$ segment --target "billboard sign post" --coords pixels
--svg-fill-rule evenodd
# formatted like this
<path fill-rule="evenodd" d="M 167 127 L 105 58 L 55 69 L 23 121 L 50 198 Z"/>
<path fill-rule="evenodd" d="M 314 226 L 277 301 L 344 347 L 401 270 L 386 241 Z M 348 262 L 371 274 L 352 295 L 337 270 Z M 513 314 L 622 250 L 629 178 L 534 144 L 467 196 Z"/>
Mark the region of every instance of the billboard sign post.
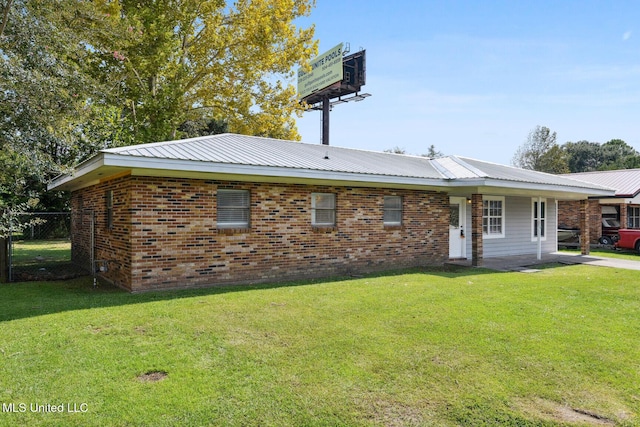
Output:
<path fill-rule="evenodd" d="M 349 44 L 347 43 L 346 53 L 341 43 L 310 62 L 311 72 L 298 71 L 298 94 L 299 102 L 308 104 L 310 109 L 322 111 L 322 130 L 322 144 L 329 145 L 329 113 L 332 105 L 353 101 L 361 101 L 371 94 L 359 94 L 360 89 L 365 83 L 366 72 L 365 51 L 361 50 L 352 55 L 344 56 L 349 50 Z M 345 96 L 355 94 L 354 96 L 345 98 Z"/>

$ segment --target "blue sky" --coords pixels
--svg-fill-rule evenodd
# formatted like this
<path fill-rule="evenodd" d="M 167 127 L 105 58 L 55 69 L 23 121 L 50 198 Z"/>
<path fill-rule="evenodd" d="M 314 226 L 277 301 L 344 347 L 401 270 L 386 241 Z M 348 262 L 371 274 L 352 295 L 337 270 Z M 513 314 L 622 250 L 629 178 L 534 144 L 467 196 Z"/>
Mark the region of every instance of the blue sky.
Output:
<path fill-rule="evenodd" d="M 455 154 L 509 165 L 514 153 L 538 124 L 557 132 L 558 144 L 582 140 L 603 143 L 611 139 L 622 139 L 640 151 L 640 1 L 402 1 L 341 1 L 319 0 L 310 17 L 299 21 L 300 26 L 315 24 L 320 54 L 341 42 L 350 42 L 352 53 L 365 47 L 367 58 L 367 82 L 362 91 L 373 95 L 362 102 L 337 105 L 331 113 L 330 145 L 380 151 L 398 146 L 413 154 L 425 154 L 431 144 L 445 154 Z M 319 143 L 321 139 L 321 112 L 309 110 L 297 123 L 303 142 Z"/>

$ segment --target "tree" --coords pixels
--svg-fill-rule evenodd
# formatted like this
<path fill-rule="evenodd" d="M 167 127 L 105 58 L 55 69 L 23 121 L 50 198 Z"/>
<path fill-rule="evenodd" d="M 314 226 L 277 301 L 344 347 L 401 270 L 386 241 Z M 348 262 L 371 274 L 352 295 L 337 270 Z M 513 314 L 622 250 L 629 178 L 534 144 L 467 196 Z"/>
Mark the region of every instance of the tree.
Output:
<path fill-rule="evenodd" d="M 12 172 L 12 180 L 0 182 L 0 202 L 18 203 L 43 193 L 46 180 L 64 170 L 64 165 L 73 164 L 77 157 L 75 132 L 85 116 L 87 98 L 97 98 L 102 91 L 81 71 L 81 66 L 86 60 L 86 51 L 79 48 L 81 40 L 77 31 L 83 27 L 75 17 L 81 14 L 93 14 L 95 9 L 84 2 L 68 0 L 55 1 L 47 0 L 14 0 L 5 2 L 0 8 L 2 22 L 0 26 L 0 118 L 0 166 L 3 170 Z"/>
<path fill-rule="evenodd" d="M 296 64 L 304 66 L 317 48 L 312 29 L 299 29 L 293 24 L 297 18 L 310 13 L 313 0 L 239 0 L 231 6 L 220 0 L 158 0 L 154 1 L 124 0 L 6 0 L 0 3 L 0 150 L 0 167 L 18 172 L 15 182 L 0 181 L 0 193 L 17 195 L 21 201 L 43 192 L 46 181 L 106 147 L 165 140 L 227 129 L 234 132 L 297 139 L 293 114 L 301 111 L 291 84 Z"/>
<path fill-rule="evenodd" d="M 542 126 L 537 126 L 528 135 L 527 142 L 520 146 L 516 152 L 512 160 L 512 164 L 516 167 L 550 173 L 563 173 L 568 172 L 567 160 L 562 151 L 557 144 L 556 139 L 556 132 L 551 132 L 549 128 Z"/>
<path fill-rule="evenodd" d="M 575 173 L 603 170 L 627 169 L 640 167 L 640 154 L 632 147 L 622 140 L 618 139 L 613 139 L 604 144 L 594 142 L 582 141 L 565 143 L 562 148 L 566 154 L 570 172 Z"/>
<path fill-rule="evenodd" d="M 640 153 L 630 146 L 625 141 L 618 139 L 612 139 L 601 146 L 603 159 L 603 162 L 599 170 L 610 170 L 636 168 L 640 166 Z"/>
<path fill-rule="evenodd" d="M 558 144 L 552 146 L 549 150 L 542 154 L 538 162 L 538 170 L 544 172 L 556 174 L 562 174 L 570 172 L 567 162 L 567 158 L 566 154 Z"/>
<path fill-rule="evenodd" d="M 435 144 L 431 144 L 428 149 L 427 153 L 422 155 L 423 157 L 436 158 L 442 157 L 445 155 L 440 151 L 436 150 Z"/>
<path fill-rule="evenodd" d="M 294 77 L 294 65 L 307 63 L 317 47 L 313 39 L 314 28 L 298 29 L 294 24 L 295 19 L 310 14 L 311 0 L 240 0 L 229 6 L 220 0 L 160 0 L 142 3 L 137 0 L 120 0 L 117 4 L 119 37 L 112 37 L 109 32 L 102 32 L 106 37 L 91 42 L 93 74 L 112 87 L 116 105 L 120 106 L 123 120 L 131 135 L 130 142 L 142 143 L 173 139 L 181 136 L 179 130 L 184 123 L 201 120 L 225 121 L 232 132 L 299 140 L 292 114 L 303 112 L 295 97 L 295 88 L 289 83 Z"/>
<path fill-rule="evenodd" d="M 396 146 L 391 149 L 385 149 L 384 151 L 385 153 L 402 154 L 407 154 L 405 149 L 402 147 Z"/>
<path fill-rule="evenodd" d="M 570 172 L 573 173 L 595 171 L 601 167 L 603 160 L 602 148 L 599 143 L 582 140 L 577 142 L 568 142 L 563 145 L 562 148 L 567 158 L 568 167 Z"/>

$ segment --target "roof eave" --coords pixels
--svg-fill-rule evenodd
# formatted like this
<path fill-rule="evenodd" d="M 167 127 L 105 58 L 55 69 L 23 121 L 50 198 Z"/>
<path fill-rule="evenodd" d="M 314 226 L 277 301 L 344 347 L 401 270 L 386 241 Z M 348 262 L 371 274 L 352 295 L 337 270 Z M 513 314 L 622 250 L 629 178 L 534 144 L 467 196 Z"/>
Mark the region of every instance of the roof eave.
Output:
<path fill-rule="evenodd" d="M 459 179 L 452 182 L 450 187 L 472 187 L 489 189 L 494 188 L 497 190 L 502 189 L 534 191 L 544 193 L 565 193 L 578 194 L 587 197 L 609 197 L 615 194 L 614 190 L 610 190 L 606 189 L 589 187 L 578 187 L 569 185 L 553 184 L 546 184 L 518 181 L 504 180 L 492 178 L 471 178 L 469 179 Z"/>

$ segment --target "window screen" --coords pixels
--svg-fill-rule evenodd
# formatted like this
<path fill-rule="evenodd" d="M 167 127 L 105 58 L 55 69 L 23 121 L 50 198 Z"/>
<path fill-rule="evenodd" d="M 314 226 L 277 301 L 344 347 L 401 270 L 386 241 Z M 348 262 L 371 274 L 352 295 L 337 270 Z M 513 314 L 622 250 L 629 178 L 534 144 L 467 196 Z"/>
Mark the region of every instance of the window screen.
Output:
<path fill-rule="evenodd" d="M 312 193 L 312 225 L 332 226 L 335 225 L 335 194 L 327 193 Z"/>
<path fill-rule="evenodd" d="M 250 199 L 248 190 L 218 190 L 217 197 L 217 222 L 218 228 L 248 228 L 250 216 Z"/>

